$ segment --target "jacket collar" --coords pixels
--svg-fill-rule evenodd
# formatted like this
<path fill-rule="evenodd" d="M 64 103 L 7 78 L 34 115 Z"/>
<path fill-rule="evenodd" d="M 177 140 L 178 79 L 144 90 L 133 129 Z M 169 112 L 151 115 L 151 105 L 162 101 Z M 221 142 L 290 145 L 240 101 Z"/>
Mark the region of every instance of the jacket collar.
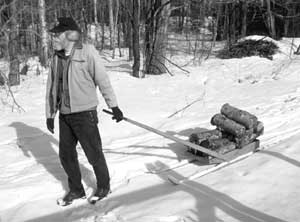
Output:
<path fill-rule="evenodd" d="M 71 60 L 76 61 L 82 62 L 86 60 L 83 54 L 83 44 L 81 39 L 76 42 L 75 43 L 72 50 L 71 56 Z"/>
<path fill-rule="evenodd" d="M 74 47 L 76 49 L 82 49 L 83 47 L 82 39 L 79 39 L 79 40 L 75 42 Z"/>

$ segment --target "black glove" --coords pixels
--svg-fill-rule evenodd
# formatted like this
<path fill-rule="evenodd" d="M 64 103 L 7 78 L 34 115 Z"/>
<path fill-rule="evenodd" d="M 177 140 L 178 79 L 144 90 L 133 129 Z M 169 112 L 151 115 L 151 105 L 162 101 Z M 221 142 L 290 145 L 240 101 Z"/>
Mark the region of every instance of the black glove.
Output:
<path fill-rule="evenodd" d="M 53 134 L 54 132 L 54 118 L 47 118 L 46 124 L 49 131 Z"/>
<path fill-rule="evenodd" d="M 113 115 L 112 119 L 115 119 L 116 121 L 117 122 L 121 122 L 119 121 L 123 120 L 123 114 L 121 110 L 120 111 L 119 107 L 112 107 L 111 110 L 112 108 Z"/>

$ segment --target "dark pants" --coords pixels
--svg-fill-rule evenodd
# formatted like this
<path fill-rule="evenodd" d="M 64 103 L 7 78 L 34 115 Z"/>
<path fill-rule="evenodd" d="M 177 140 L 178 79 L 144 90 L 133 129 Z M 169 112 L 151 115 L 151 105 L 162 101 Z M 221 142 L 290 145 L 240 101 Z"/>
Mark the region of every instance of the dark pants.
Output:
<path fill-rule="evenodd" d="M 102 145 L 100 136 L 99 131 L 97 125 L 98 121 L 96 109 L 91 111 L 86 111 L 78 113 L 66 114 L 59 114 L 59 155 L 61 163 L 68 177 L 68 181 L 70 190 L 75 191 L 83 189 L 81 181 L 81 175 L 76 148 L 77 143 L 79 141 L 82 147 L 89 162 L 93 167 L 94 171 L 97 181 L 97 187 L 104 188 L 109 188 L 109 174 L 105 158 L 102 149 Z"/>

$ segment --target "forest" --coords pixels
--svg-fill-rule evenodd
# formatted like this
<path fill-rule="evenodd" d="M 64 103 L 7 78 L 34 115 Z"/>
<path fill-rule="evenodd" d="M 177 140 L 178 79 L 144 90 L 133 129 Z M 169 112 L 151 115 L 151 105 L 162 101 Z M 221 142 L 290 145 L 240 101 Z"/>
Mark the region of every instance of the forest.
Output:
<path fill-rule="evenodd" d="M 51 37 L 47 31 L 54 25 L 59 17 L 73 17 L 80 26 L 84 41 L 94 44 L 100 52 L 105 49 L 110 50 L 112 59 L 116 56 L 125 56 L 120 49 L 127 49 L 126 59 L 132 62 L 132 76 L 142 78 L 147 74 L 155 75 L 165 73 L 173 74 L 168 70 L 168 65 L 179 66 L 172 61 L 171 56 L 183 50 L 188 54 L 193 54 L 195 60 L 207 59 L 212 54 L 216 42 L 223 41 L 228 49 L 240 39 L 249 35 L 257 35 L 268 36 L 277 40 L 283 37 L 300 37 L 300 2 L 296 0 L 62 0 L 0 0 L 0 58 L 9 61 L 9 73 L 6 78 L 1 70 L 0 84 L 8 83 L 12 85 L 20 85 L 20 64 L 25 62 L 29 57 L 38 56 L 41 64 L 47 68 L 52 51 Z M 176 42 L 180 42 L 186 47 L 182 48 L 176 47 Z"/>

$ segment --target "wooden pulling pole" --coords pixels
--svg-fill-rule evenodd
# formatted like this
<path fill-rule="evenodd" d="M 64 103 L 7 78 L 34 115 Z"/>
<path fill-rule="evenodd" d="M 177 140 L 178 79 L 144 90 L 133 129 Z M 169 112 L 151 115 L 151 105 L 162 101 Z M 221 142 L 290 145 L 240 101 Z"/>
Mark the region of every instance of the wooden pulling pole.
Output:
<path fill-rule="evenodd" d="M 178 138 L 153 128 L 146 125 L 130 119 L 125 117 L 123 117 L 123 121 L 124 120 L 137 126 L 152 132 L 169 139 L 182 144 L 186 146 L 190 147 L 194 149 L 202 152 L 219 159 L 225 161 L 229 161 L 222 155 L 221 155 L 218 153 L 203 147 L 192 143 Z M 103 113 L 104 112 L 108 114 L 112 115 L 114 114 L 110 111 L 103 109 Z"/>

